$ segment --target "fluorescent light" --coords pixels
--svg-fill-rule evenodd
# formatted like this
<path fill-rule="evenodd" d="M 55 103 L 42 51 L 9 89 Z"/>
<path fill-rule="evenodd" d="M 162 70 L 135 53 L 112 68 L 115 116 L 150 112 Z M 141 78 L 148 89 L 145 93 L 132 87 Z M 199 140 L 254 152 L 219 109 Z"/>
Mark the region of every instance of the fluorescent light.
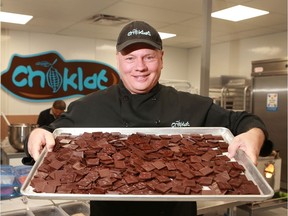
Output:
<path fill-rule="evenodd" d="M 239 21 L 252 18 L 255 17 L 268 14 L 270 12 L 266 11 L 257 9 L 240 5 L 238 5 L 236 6 L 222 10 L 215 12 L 214 12 L 210 15 L 215 18 L 223 19 L 236 22 Z"/>
<path fill-rule="evenodd" d="M 33 16 L 20 14 L 5 12 L 0 12 L 0 22 L 5 22 L 17 24 L 23 24 L 23 25 L 27 23 L 27 22 L 33 18 Z"/>
<path fill-rule="evenodd" d="M 162 39 L 164 39 L 162 40 L 169 38 L 174 37 L 177 35 L 175 34 L 168 33 L 158 32 L 161 38 Z"/>

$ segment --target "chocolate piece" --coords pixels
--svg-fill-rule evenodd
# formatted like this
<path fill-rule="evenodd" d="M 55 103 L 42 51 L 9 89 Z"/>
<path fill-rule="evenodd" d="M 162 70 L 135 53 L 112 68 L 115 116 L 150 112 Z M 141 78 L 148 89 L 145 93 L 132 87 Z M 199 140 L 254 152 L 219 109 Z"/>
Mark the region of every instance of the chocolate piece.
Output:
<path fill-rule="evenodd" d="M 176 170 L 177 169 L 173 161 L 165 163 L 167 168 L 169 169 L 167 170 Z"/>
<path fill-rule="evenodd" d="M 111 174 L 109 169 L 107 167 L 106 169 L 102 169 L 98 170 L 98 172 L 101 178 L 108 177 L 110 177 Z"/>
<path fill-rule="evenodd" d="M 202 191 L 202 186 L 200 184 L 196 184 L 194 187 L 190 187 L 190 190 L 195 193 L 198 193 Z"/>
<path fill-rule="evenodd" d="M 201 172 L 204 176 L 208 176 L 206 175 L 213 173 L 213 169 L 211 169 L 211 168 L 207 166 L 202 168 L 198 171 Z"/>
<path fill-rule="evenodd" d="M 243 180 L 239 178 L 233 178 L 235 179 L 231 179 L 227 182 L 233 187 L 237 187 L 236 188 L 240 186 L 242 184 Z"/>
<path fill-rule="evenodd" d="M 212 184 L 213 178 L 211 177 L 200 177 L 200 178 L 196 180 L 200 185 L 208 186 Z"/>
<path fill-rule="evenodd" d="M 164 168 L 165 167 L 166 167 L 165 163 L 161 160 L 158 160 L 154 162 L 153 161 L 152 165 L 159 170 Z"/>
<path fill-rule="evenodd" d="M 115 168 L 121 169 L 125 169 L 126 167 L 125 163 L 126 162 L 117 160 L 113 162 L 115 163 L 114 164 Z"/>
<path fill-rule="evenodd" d="M 138 181 L 138 178 L 132 175 L 128 175 L 124 177 L 124 179 L 128 185 L 131 184 L 138 183 L 139 179 Z"/>
<path fill-rule="evenodd" d="M 119 152 L 117 152 L 113 154 L 112 157 L 114 160 L 121 160 L 125 159 L 125 156 Z"/>
<path fill-rule="evenodd" d="M 155 169 L 155 166 L 152 165 L 152 163 L 147 162 L 145 163 L 141 166 L 145 171 L 149 172 Z"/>
<path fill-rule="evenodd" d="M 226 182 L 231 179 L 230 178 L 230 177 L 227 171 L 225 170 L 226 171 L 216 174 L 215 178 L 214 176 L 214 181 L 219 182 Z"/>
<path fill-rule="evenodd" d="M 228 182 L 217 182 L 217 184 L 220 190 L 231 190 L 232 188 Z"/>
<path fill-rule="evenodd" d="M 201 158 L 204 162 L 205 161 L 211 161 L 212 159 L 213 158 L 218 154 L 214 151 L 210 151 L 206 152 L 203 156 L 202 154 Z"/>
<path fill-rule="evenodd" d="M 195 156 L 190 156 L 190 161 L 193 163 L 200 163 L 202 161 L 200 156 L 197 156 L 193 155 Z"/>
<path fill-rule="evenodd" d="M 233 178 L 237 177 L 238 176 L 243 172 L 239 170 L 232 169 L 229 173 L 229 175 Z"/>
<path fill-rule="evenodd" d="M 155 190 L 163 194 L 164 194 L 169 190 L 171 189 L 171 186 L 167 184 L 163 183 L 162 183 L 155 185 Z"/>
<path fill-rule="evenodd" d="M 133 192 L 136 188 L 137 187 L 133 186 L 123 185 L 122 187 L 118 188 L 118 191 L 124 194 L 129 194 Z"/>
<path fill-rule="evenodd" d="M 139 176 L 139 179 L 142 180 L 148 180 L 152 178 L 152 176 L 151 172 L 141 172 Z"/>
<path fill-rule="evenodd" d="M 108 186 L 112 186 L 113 184 L 113 180 L 108 177 L 104 177 L 106 178 L 101 178 L 97 180 L 97 184 L 103 188 L 107 187 Z"/>
<path fill-rule="evenodd" d="M 177 143 L 182 139 L 181 135 L 171 135 L 171 137 L 170 142 L 173 143 Z"/>
<path fill-rule="evenodd" d="M 196 163 L 192 164 L 193 169 L 198 171 L 204 167 L 201 163 Z"/>
<path fill-rule="evenodd" d="M 87 158 L 86 161 L 87 166 L 95 166 L 99 165 L 100 161 L 100 159 L 98 158 Z"/>
<path fill-rule="evenodd" d="M 245 171 L 245 169 L 242 165 L 237 162 L 230 162 L 233 166 L 234 169 L 239 170 L 243 172 Z"/>
<path fill-rule="evenodd" d="M 185 185 L 187 187 L 195 187 L 196 185 L 196 184 L 195 180 L 191 180 L 187 179 L 189 180 L 184 179 L 183 181 L 183 185 Z"/>
<path fill-rule="evenodd" d="M 176 185 L 172 187 L 171 192 L 174 193 L 181 194 L 185 194 L 186 191 L 186 187 L 181 185 Z"/>
<path fill-rule="evenodd" d="M 163 183 L 166 183 L 171 181 L 172 180 L 168 177 L 167 176 L 158 175 L 155 177 L 159 182 Z"/>
<path fill-rule="evenodd" d="M 215 182 L 210 186 L 209 187 L 214 195 L 219 195 L 223 194 L 219 188 L 217 183 Z"/>
<path fill-rule="evenodd" d="M 188 170 L 184 172 L 182 172 L 182 174 L 183 176 L 189 179 L 192 179 L 194 176 L 192 172 Z"/>

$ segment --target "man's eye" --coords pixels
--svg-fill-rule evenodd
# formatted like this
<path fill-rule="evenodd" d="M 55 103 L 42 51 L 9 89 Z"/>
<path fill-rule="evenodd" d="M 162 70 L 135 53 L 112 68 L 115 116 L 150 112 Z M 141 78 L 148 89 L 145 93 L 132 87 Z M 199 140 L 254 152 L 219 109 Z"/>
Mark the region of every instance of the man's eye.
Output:
<path fill-rule="evenodd" d="M 133 57 L 126 57 L 125 59 L 128 61 L 133 61 Z"/>
<path fill-rule="evenodd" d="M 148 55 L 150 56 L 146 56 L 145 59 L 146 61 L 150 61 L 156 58 L 154 57 L 156 56 Z"/>

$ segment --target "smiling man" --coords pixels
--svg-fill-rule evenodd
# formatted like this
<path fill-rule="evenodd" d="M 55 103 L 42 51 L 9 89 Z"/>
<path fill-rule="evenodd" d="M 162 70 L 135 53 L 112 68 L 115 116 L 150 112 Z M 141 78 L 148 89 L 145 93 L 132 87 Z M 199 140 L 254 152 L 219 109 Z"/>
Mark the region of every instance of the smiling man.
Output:
<path fill-rule="evenodd" d="M 264 124 L 258 117 L 246 112 L 235 112 L 226 110 L 215 104 L 211 98 L 179 91 L 173 88 L 159 84 L 159 80 L 163 66 L 163 54 L 162 41 L 157 31 L 147 23 L 140 21 L 134 21 L 125 26 L 119 34 L 116 49 L 117 64 L 121 79 L 120 83 L 101 91 L 97 91 L 71 103 L 66 113 L 62 114 L 61 117 L 46 127 L 34 129 L 29 137 L 28 149 L 31 156 L 37 160 L 44 145 L 47 146 L 48 151 L 52 151 L 55 142 L 51 132 L 57 128 L 64 127 L 157 127 L 173 127 L 177 126 L 196 127 L 226 127 L 236 136 L 229 147 L 229 153 L 232 158 L 238 148 L 243 149 L 255 164 L 260 152 L 269 152 L 271 148 L 267 141 L 268 135 Z M 161 216 L 190 216 L 197 215 L 196 202 L 174 202 L 108 201 L 91 201 L 91 215 L 112 216 L 116 215 L 135 216 Z"/>

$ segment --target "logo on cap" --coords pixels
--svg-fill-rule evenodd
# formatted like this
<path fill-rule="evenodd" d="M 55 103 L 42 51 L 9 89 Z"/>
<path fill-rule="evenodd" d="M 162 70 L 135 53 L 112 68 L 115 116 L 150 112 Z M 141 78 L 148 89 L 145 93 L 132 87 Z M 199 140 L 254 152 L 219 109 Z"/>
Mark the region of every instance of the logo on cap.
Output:
<path fill-rule="evenodd" d="M 151 36 L 151 35 L 150 31 L 146 31 L 146 32 L 143 30 L 133 29 L 133 30 L 128 32 L 127 35 L 127 36 L 140 35 L 146 35 Z"/>

